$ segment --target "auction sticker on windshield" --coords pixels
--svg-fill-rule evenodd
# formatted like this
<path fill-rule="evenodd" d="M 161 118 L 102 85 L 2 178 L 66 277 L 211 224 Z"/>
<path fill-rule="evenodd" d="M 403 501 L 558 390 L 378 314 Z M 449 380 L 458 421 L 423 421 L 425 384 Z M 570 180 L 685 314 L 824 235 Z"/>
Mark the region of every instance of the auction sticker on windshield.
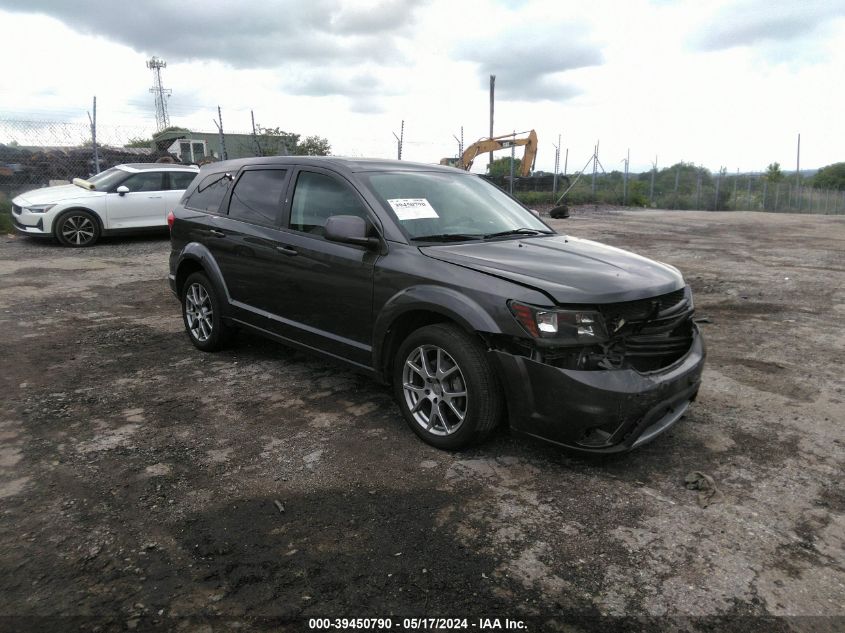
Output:
<path fill-rule="evenodd" d="M 426 198 L 418 198 L 416 199 L 388 199 L 387 201 L 395 212 L 397 217 L 400 221 L 431 218 L 440 218 Z"/>

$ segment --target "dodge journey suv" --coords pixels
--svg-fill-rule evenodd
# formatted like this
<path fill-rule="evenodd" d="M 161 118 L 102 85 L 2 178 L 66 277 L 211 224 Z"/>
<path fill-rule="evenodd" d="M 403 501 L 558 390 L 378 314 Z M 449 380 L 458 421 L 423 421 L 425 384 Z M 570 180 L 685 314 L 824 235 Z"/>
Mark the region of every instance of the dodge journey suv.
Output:
<path fill-rule="evenodd" d="M 678 269 L 610 246 L 557 233 L 517 201 L 481 178 L 453 168 L 394 161 L 319 157 L 268 157 L 214 163 L 203 167 L 169 218 L 171 228 L 170 285 L 181 301 L 184 324 L 191 342 L 202 351 L 219 350 L 239 328 L 340 360 L 391 386 L 405 419 L 419 437 L 437 447 L 456 450 L 485 437 L 505 418 L 514 430 L 577 450 L 604 453 L 629 450 L 651 440 L 681 418 L 699 390 L 705 350 L 693 318 L 693 298 Z"/>

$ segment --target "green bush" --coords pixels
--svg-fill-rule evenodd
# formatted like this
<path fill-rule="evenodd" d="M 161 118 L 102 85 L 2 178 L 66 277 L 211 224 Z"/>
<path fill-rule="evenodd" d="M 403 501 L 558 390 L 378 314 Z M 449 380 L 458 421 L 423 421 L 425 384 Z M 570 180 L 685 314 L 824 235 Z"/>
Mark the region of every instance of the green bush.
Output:
<path fill-rule="evenodd" d="M 13 233 L 13 227 L 11 219 L 11 202 L 4 196 L 0 193 L 0 234 L 6 234 Z"/>
<path fill-rule="evenodd" d="M 530 191 L 528 192 L 515 192 L 514 195 L 518 200 L 527 206 L 530 206 L 538 204 L 551 204 L 555 202 L 561 193 L 555 194 L 551 192 L 542 192 Z"/>

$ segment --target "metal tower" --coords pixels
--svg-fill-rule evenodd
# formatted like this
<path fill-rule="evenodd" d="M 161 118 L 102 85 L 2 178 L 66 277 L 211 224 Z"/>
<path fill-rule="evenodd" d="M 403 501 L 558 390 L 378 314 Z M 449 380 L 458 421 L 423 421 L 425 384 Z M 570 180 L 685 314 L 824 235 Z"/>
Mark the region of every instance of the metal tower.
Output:
<path fill-rule="evenodd" d="M 154 56 L 146 62 L 147 68 L 152 69 L 154 74 L 154 85 L 149 91 L 155 95 L 156 119 L 156 123 L 157 131 L 161 131 L 170 126 L 169 116 L 167 110 L 167 103 L 166 98 L 170 96 L 172 90 L 163 88 L 161 77 L 161 69 L 167 66 L 166 61 L 160 59 Z"/>

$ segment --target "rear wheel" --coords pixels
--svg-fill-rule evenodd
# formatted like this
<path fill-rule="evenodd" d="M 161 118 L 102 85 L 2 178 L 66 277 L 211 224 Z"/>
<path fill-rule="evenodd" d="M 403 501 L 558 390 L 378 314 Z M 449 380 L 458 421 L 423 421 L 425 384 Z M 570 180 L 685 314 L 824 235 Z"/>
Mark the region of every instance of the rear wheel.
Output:
<path fill-rule="evenodd" d="M 83 247 L 90 246 L 96 243 L 100 235 L 100 227 L 98 219 L 90 212 L 83 210 L 72 210 L 61 215 L 56 221 L 56 227 L 54 233 L 57 239 L 62 245 L 74 247 Z"/>
<path fill-rule="evenodd" d="M 396 357 L 393 376 L 395 396 L 406 420 L 414 432 L 426 442 L 438 448 L 456 450 L 484 439 L 498 424 L 502 418 L 503 402 L 497 380 L 480 342 L 456 326 L 449 324 L 436 324 L 416 330 L 401 345 Z"/>
<path fill-rule="evenodd" d="M 186 279 L 182 293 L 182 305 L 183 321 L 188 335 L 192 343 L 200 350 L 211 352 L 221 349 L 229 341 L 232 331 L 223 321 L 221 311 L 221 305 L 215 289 L 206 275 L 201 272 L 195 272 Z"/>

